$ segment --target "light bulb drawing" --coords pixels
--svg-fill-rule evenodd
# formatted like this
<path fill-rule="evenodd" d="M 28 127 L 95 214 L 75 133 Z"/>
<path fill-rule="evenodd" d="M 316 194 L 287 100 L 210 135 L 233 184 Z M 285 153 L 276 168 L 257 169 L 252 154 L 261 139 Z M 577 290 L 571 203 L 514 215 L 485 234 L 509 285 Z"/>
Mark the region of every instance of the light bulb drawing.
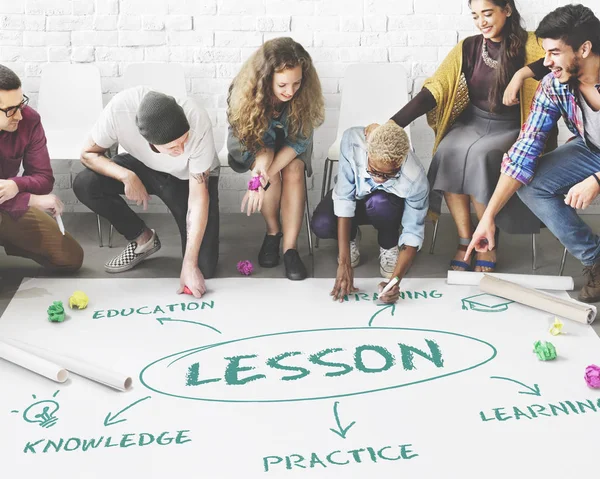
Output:
<path fill-rule="evenodd" d="M 23 418 L 26 422 L 34 424 L 39 424 L 40 427 L 45 428 L 49 428 L 55 425 L 58 419 L 55 415 L 61 406 L 57 402 L 51 399 L 38 401 L 28 406 L 23 413 Z M 56 391 L 53 396 L 54 399 L 60 391 Z M 20 413 L 16 410 L 13 410 L 12 413 Z M 37 399 L 36 395 L 32 395 L 33 399 Z"/>

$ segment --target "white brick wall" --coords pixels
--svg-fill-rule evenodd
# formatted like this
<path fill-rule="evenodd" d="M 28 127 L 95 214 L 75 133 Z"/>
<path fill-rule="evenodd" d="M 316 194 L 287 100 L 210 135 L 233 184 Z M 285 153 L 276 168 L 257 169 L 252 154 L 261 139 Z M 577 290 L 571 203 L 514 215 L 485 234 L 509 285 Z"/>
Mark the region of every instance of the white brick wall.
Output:
<path fill-rule="evenodd" d="M 326 99 L 327 117 L 325 124 L 315 134 L 315 175 L 312 181 L 311 205 L 315 206 L 320 192 L 322 165 L 328 148 L 335 138 L 338 112 L 341 99 L 340 80 L 348 64 L 355 62 L 400 62 L 406 67 L 410 77 L 411 93 L 418 92 L 425 78 L 430 75 L 458 39 L 476 32 L 469 14 L 468 0 L 0 0 L 0 61 L 20 74 L 34 106 L 42 69 L 45 62 L 95 62 L 101 72 L 105 103 L 122 87 L 122 75 L 127 63 L 150 61 L 182 63 L 186 72 L 188 92 L 207 109 L 214 124 L 217 148 L 221 149 L 224 139 L 227 88 L 243 61 L 264 41 L 279 36 L 290 35 L 305 46 L 316 62 Z M 221 211 L 238 211 L 245 177 L 225 171 L 221 183 Z M 552 9 L 571 2 L 567 0 L 516 0 L 530 30 Z M 417 152 L 425 165 L 430 162 L 433 134 L 421 117 L 412 127 L 413 140 Z M 60 180 L 56 183 L 71 210 L 81 210 L 70 190 L 69 176 L 80 170 L 80 165 L 63 162 L 54 166 Z M 600 0 L 582 1 L 600 15 Z M 154 211 L 167 211 L 159 204 L 153 204 Z"/>

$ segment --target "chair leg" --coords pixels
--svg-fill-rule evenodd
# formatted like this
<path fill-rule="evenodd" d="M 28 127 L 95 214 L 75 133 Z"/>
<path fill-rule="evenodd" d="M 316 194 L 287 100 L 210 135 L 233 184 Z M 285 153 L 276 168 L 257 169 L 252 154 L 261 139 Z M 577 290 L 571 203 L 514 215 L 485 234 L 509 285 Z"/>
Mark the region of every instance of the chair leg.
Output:
<path fill-rule="evenodd" d="M 429 254 L 433 254 L 437 237 L 439 222 L 440 222 L 440 218 L 438 218 L 435 223 L 434 225 L 434 229 L 431 246 L 430 247 Z"/>
<path fill-rule="evenodd" d="M 305 216 L 307 232 L 309 248 L 309 252 L 311 256 L 314 254 L 313 244 L 312 231 L 310 221 L 311 217 L 310 216 L 310 209 L 308 197 L 308 190 L 307 185 L 308 177 L 305 171 Z"/>
<path fill-rule="evenodd" d="M 310 207 L 308 197 L 308 190 L 307 186 L 308 178 L 306 171 L 305 172 L 305 217 L 307 232 L 309 248 L 309 252 L 311 260 L 311 274 L 313 278 L 315 275 L 314 248 L 313 245 L 313 238 L 311 224 Z"/>
<path fill-rule="evenodd" d="M 566 261 L 567 253 L 567 248 L 564 248 L 559 271 L 559 276 L 562 276 L 563 274 Z"/>
<path fill-rule="evenodd" d="M 532 270 L 536 272 L 537 266 L 537 256 L 536 239 L 536 235 L 532 233 Z"/>
<path fill-rule="evenodd" d="M 112 248 L 112 242 L 114 227 L 111 223 L 109 231 L 109 236 L 108 247 L 111 248 Z"/>
<path fill-rule="evenodd" d="M 102 229 L 101 224 L 101 219 L 100 215 L 97 214 L 97 227 L 99 242 L 99 247 L 103 247 Z"/>

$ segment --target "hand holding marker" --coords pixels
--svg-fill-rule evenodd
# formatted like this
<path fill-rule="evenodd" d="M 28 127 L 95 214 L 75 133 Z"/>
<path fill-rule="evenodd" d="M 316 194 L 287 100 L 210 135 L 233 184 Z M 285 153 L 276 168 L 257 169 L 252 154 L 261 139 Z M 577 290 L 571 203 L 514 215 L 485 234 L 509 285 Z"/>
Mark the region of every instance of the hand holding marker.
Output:
<path fill-rule="evenodd" d="M 390 280 L 385 287 L 381 292 L 379 296 L 381 297 L 391 290 L 394 286 L 396 284 L 399 282 L 399 278 L 396 276 Z"/>

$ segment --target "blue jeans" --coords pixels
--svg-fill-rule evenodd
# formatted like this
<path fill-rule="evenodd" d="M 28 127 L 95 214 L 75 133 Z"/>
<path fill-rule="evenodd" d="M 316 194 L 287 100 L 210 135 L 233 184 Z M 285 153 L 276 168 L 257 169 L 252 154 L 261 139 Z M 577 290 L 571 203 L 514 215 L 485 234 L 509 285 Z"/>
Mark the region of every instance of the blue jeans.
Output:
<path fill-rule="evenodd" d="M 570 188 L 600 170 L 600 151 L 591 151 L 581 138 L 577 138 L 544 155 L 539 159 L 534 178 L 529 185 L 521 187 L 518 191 L 519 197 L 559 240 L 573 256 L 580 260 L 584 266 L 591 266 L 600 260 L 600 239 L 580 217 L 575 209 L 565 204 L 564 199 Z"/>

